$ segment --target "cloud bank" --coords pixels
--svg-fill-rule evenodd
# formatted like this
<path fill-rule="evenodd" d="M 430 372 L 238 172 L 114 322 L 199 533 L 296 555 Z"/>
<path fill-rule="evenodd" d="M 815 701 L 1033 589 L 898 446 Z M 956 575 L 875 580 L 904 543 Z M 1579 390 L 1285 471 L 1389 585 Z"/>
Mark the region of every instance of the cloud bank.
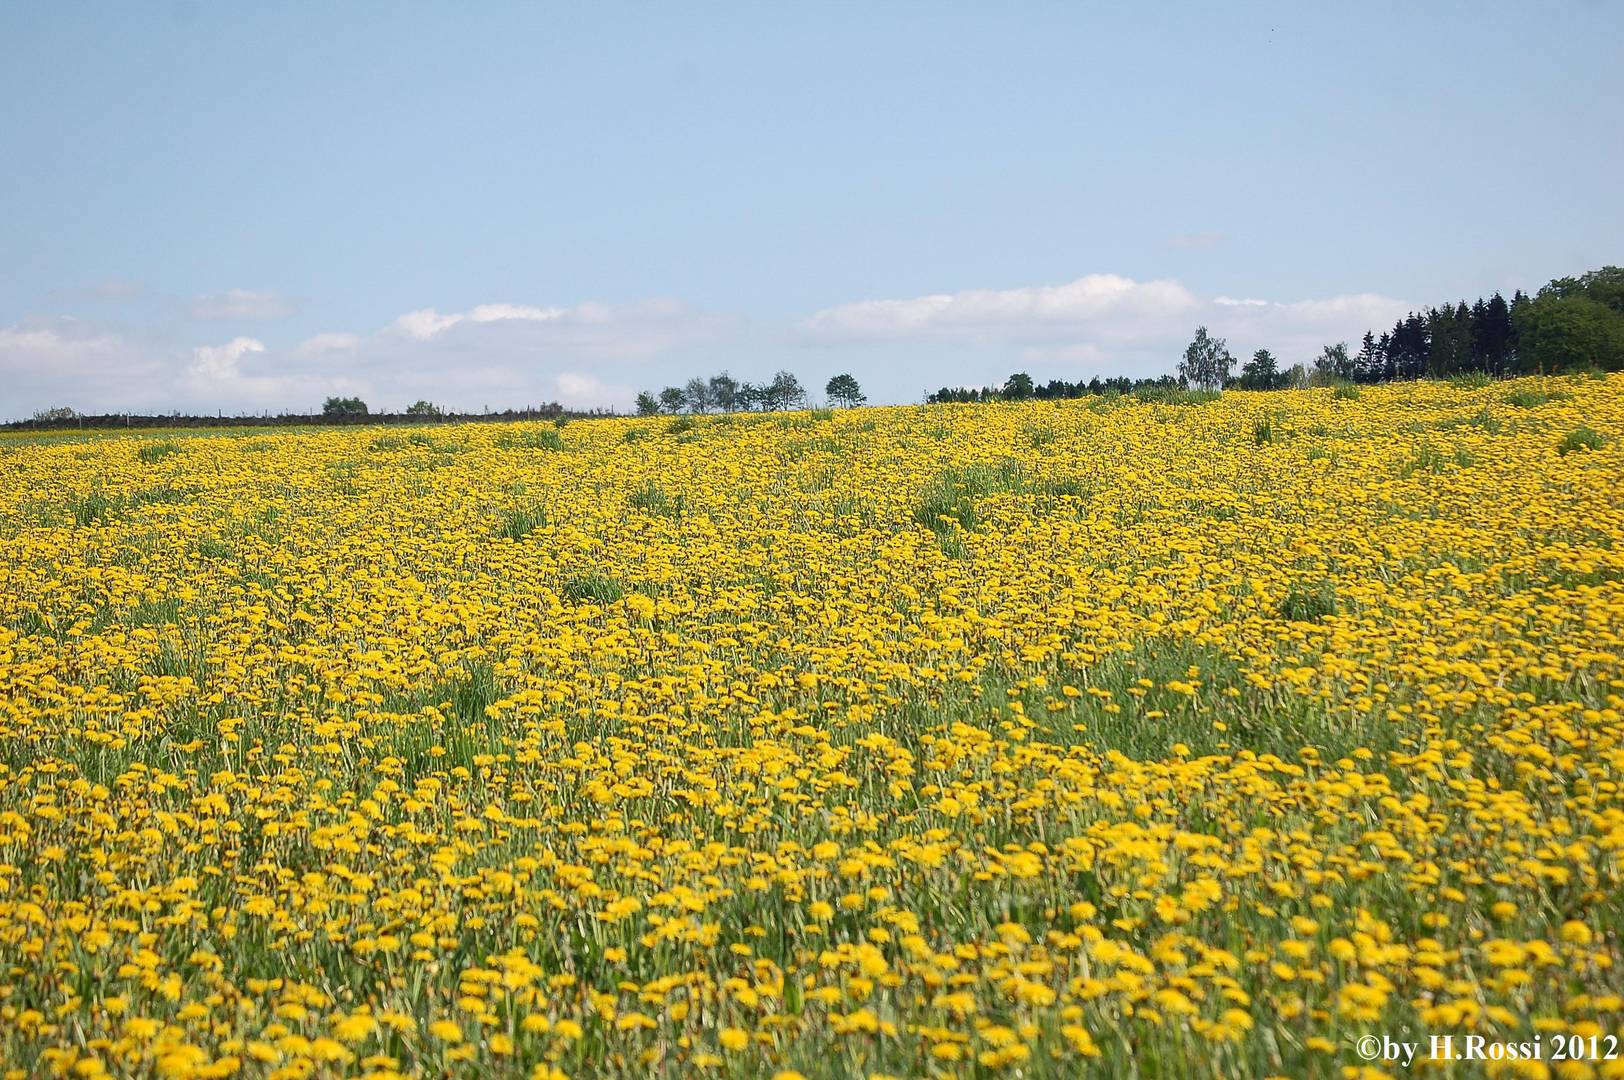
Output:
<path fill-rule="evenodd" d="M 422 397 L 461 410 L 497 409 L 559 401 L 575 409 L 627 407 L 638 389 L 659 377 L 641 369 L 650 362 L 718 344 L 732 334 L 736 320 L 709 315 L 672 300 L 658 299 L 627 305 L 584 304 L 570 308 L 493 303 L 447 314 L 430 308 L 408 312 L 369 334 L 330 330 L 281 346 L 248 335 L 193 344 L 139 338 L 124 331 L 66 318 L 33 320 L 0 329 L 0 418 L 22 418 L 39 409 L 65 404 L 84 412 L 207 412 L 314 411 L 327 395 L 360 395 L 377 409 L 398 409 Z M 273 308 L 257 302 L 235 310 L 267 312 Z"/>
<path fill-rule="evenodd" d="M 852 371 L 875 402 L 916 400 L 926 385 L 994 382 L 1023 367 L 1044 378 L 1159 374 L 1172 370 L 1198 324 L 1225 338 L 1238 359 L 1267 346 L 1285 363 L 1309 362 L 1322 345 L 1392 325 L 1411 305 L 1373 292 L 1287 301 L 1225 295 L 1203 296 L 1174 279 L 1138 280 L 1115 274 L 1089 274 L 1067 283 L 859 300 L 818 311 L 803 319 L 746 332 L 743 321 L 663 298 L 618 305 L 595 303 L 561 306 L 492 301 L 455 312 L 426 307 L 405 312 L 369 332 L 329 330 L 281 343 L 266 335 L 207 336 L 189 342 L 70 318 L 31 319 L 0 329 L 0 418 L 22 418 L 37 409 L 65 404 L 85 412 L 211 412 L 310 411 L 330 394 L 358 395 L 378 409 L 398 409 L 420 397 L 462 411 L 516 407 L 556 400 L 574 408 L 630 408 L 635 393 L 730 367 L 741 378 L 761 378 L 780 366 L 795 369 L 814 390 L 834 372 Z M 193 310 L 268 317 L 284 303 L 274 295 L 233 289 L 201 303 Z"/>
<path fill-rule="evenodd" d="M 1137 281 L 1117 275 L 1095 273 L 1065 284 L 996 290 L 972 290 L 902 299 L 867 300 L 818 311 L 797 327 L 806 343 L 833 348 L 866 348 L 916 342 L 1001 352 L 1007 363 L 1078 367 L 1104 374 L 1158 374 L 1172 369 L 1198 324 L 1227 339 L 1238 357 L 1265 346 L 1287 363 L 1311 359 L 1325 343 L 1356 340 L 1368 329 L 1381 330 L 1412 309 L 1406 302 L 1372 293 L 1285 302 L 1224 296 L 1203 297 L 1174 280 Z"/>

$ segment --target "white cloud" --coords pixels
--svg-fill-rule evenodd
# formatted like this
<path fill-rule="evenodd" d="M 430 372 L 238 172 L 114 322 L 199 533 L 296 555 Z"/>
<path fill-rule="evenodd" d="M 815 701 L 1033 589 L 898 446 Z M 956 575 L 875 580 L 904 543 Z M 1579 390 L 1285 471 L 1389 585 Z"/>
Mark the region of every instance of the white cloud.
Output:
<path fill-rule="evenodd" d="M 462 323 L 487 323 L 505 321 L 536 322 L 549 322 L 569 317 L 572 313 L 569 309 L 526 306 L 501 303 L 477 305 L 466 313 L 453 313 L 443 314 L 432 308 L 421 309 L 399 316 L 391 326 L 420 341 L 432 338 Z M 594 305 L 585 305 L 575 310 L 577 317 L 589 321 L 596 315 L 598 308 Z"/>
<path fill-rule="evenodd" d="M 391 326 L 417 340 L 428 340 L 461 321 L 464 317 L 460 315 L 442 315 L 430 308 L 412 311 L 397 318 Z"/>
<path fill-rule="evenodd" d="M 0 328 L 0 386 L 8 391 L 0 408 L 21 414 L 63 403 L 85 412 L 146 411 L 309 411 L 330 394 L 359 394 L 376 409 L 398 409 L 420 397 L 467 411 L 557 401 L 579 408 L 629 407 L 636 388 L 710 369 L 713 357 L 683 358 L 684 353 L 712 346 L 736 334 L 736 321 L 696 311 L 676 301 L 659 299 L 627 305 L 585 304 L 566 308 L 491 302 L 444 315 L 431 307 L 407 313 L 374 333 L 326 332 L 286 345 L 247 335 L 197 344 L 137 337 L 70 319 L 38 320 Z"/>
<path fill-rule="evenodd" d="M 623 385 L 606 383 L 593 374 L 570 371 L 563 371 L 554 378 L 558 400 L 567 407 L 582 409 L 623 407 L 634 396 L 635 391 Z"/>
<path fill-rule="evenodd" d="M 263 353 L 266 346 L 260 341 L 245 337 L 237 337 L 229 342 L 216 346 L 200 346 L 193 349 L 194 362 L 191 367 L 192 373 L 210 379 L 225 379 L 237 377 L 240 373 L 238 365 L 243 356 L 248 353 Z"/>
<path fill-rule="evenodd" d="M 295 346 L 293 350 L 294 354 L 300 356 L 311 356 L 339 352 L 347 352 L 356 348 L 362 339 L 354 333 L 331 332 L 314 335 Z"/>
<path fill-rule="evenodd" d="M 0 330 L 0 419 L 25 416 L 35 409 L 65 404 L 87 412 L 309 411 L 330 395 L 359 395 L 375 409 L 397 409 L 419 398 L 470 411 L 560 401 L 577 408 L 630 407 L 635 390 L 674 384 L 730 366 L 738 378 L 760 379 L 779 366 L 794 370 L 809 387 L 842 370 L 854 373 L 874 401 L 913 400 L 925 383 L 981 384 L 1027 367 L 1035 376 L 1156 375 L 1172 370 L 1198 324 L 1225 338 L 1237 358 L 1267 346 L 1285 363 L 1309 362 L 1324 343 L 1358 340 L 1366 328 L 1380 331 L 1410 309 L 1405 303 L 1369 292 L 1285 301 L 1201 295 L 1174 280 L 1147 281 L 1096 273 L 1066 284 L 944 293 L 909 298 L 868 300 L 826 309 L 793 326 L 755 328 L 663 298 L 628 304 L 531 305 L 493 302 L 446 313 L 429 306 L 406 314 L 369 333 L 327 332 L 282 345 L 268 335 L 224 337 L 200 343 L 65 318 L 28 320 Z"/>
<path fill-rule="evenodd" d="M 1281 302 L 1258 298 L 1202 297 L 1175 280 L 1138 281 L 1114 274 L 1093 274 L 1063 285 L 965 291 L 912 298 L 858 301 L 818 312 L 799 325 L 804 340 L 812 344 L 877 347 L 913 342 L 988 351 L 990 364 L 1028 363 L 1059 370 L 1152 374 L 1170 371 L 1198 324 L 1229 340 L 1237 357 L 1266 346 L 1287 362 L 1309 359 L 1324 343 L 1356 340 L 1367 329 L 1381 330 L 1411 309 L 1405 302 L 1370 293 Z"/>
<path fill-rule="evenodd" d="M 1092 274 L 1066 284 L 997 290 L 972 290 L 907 299 L 859 301 L 818 312 L 804 322 L 801 329 L 813 339 L 825 341 L 916 338 L 959 339 L 980 343 L 1066 340 L 1091 325 L 1125 327 L 1143 320 L 1169 317 L 1196 306 L 1198 300 L 1181 284 L 1168 280 L 1141 282 L 1115 274 Z"/>
<path fill-rule="evenodd" d="M 31 319 L 0 329 L 0 419 L 18 419 L 40 409 L 64 405 L 90 412 L 136 407 L 156 408 L 155 400 L 171 372 L 162 351 L 147 343 L 74 318 Z"/>
<path fill-rule="evenodd" d="M 294 313 L 294 307 L 276 292 L 239 289 L 232 289 L 224 293 L 198 297 L 194 299 L 191 309 L 192 318 L 203 320 L 255 319 L 284 317 Z"/>
<path fill-rule="evenodd" d="M 109 355 L 117 349 L 118 341 L 114 335 L 94 330 L 78 320 L 70 318 L 51 320 L 33 320 L 0 329 L 0 370 L 12 375 L 25 374 L 35 366 L 60 365 L 76 367 L 99 356 Z"/>
<path fill-rule="evenodd" d="M 567 308 L 494 303 L 478 305 L 465 312 L 443 313 L 432 307 L 416 310 L 396 318 L 385 332 L 422 342 L 439 341 L 467 346 L 487 341 L 492 334 L 503 334 L 508 347 L 536 347 L 553 351 L 581 353 L 609 359 L 635 358 L 707 339 L 724 330 L 726 321 L 703 315 L 671 299 L 655 299 L 636 304 L 617 306 L 589 302 Z"/>

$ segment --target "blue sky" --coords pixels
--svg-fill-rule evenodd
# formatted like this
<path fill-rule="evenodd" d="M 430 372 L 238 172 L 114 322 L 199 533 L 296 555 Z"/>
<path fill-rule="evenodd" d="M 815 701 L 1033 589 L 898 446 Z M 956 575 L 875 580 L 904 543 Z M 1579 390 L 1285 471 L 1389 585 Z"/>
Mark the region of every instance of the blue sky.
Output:
<path fill-rule="evenodd" d="M 662 4 L 0 3 L 0 417 L 64 403 L 87 411 L 310 409 L 336 391 L 396 409 L 420 396 L 473 409 L 547 401 L 627 407 L 634 391 L 725 368 L 746 379 L 786 366 L 812 385 L 851 370 L 876 401 L 916 401 L 928 387 L 1001 380 L 1012 369 L 1068 378 L 1169 371 L 1198 322 L 1214 326 L 1239 354 L 1266 345 L 1290 363 L 1424 303 L 1522 286 L 1622 260 L 1624 147 L 1616 117 L 1624 92 L 1624 4 L 1491 4 Z"/>

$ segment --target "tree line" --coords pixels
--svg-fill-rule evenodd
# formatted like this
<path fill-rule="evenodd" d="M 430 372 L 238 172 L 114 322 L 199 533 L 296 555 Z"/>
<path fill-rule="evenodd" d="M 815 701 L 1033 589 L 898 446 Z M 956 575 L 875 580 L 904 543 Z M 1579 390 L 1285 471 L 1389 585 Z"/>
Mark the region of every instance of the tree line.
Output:
<path fill-rule="evenodd" d="M 1498 378 L 1579 370 L 1624 371 L 1624 268 L 1609 266 L 1579 276 L 1554 279 L 1531 297 L 1517 289 L 1509 303 L 1499 292 L 1468 305 L 1464 300 L 1412 312 L 1379 335 L 1367 330 L 1356 353 L 1345 343 L 1326 344 L 1312 361 L 1284 368 L 1268 349 L 1259 349 L 1239 367 L 1226 342 L 1201 326 L 1178 364 L 1176 374 L 1152 379 L 1094 378 L 1085 383 L 1055 379 L 1039 386 L 1027 373 L 1012 374 L 1001 387 L 943 388 L 927 395 L 927 403 L 1084 397 L 1090 394 L 1163 392 L 1173 388 L 1274 390 L 1345 382 L 1371 383 L 1477 374 Z"/>
<path fill-rule="evenodd" d="M 776 411 L 804 407 L 807 402 L 807 393 L 794 373 L 779 370 L 770 381 L 759 384 L 735 380 L 725 371 L 709 377 L 694 377 L 681 386 L 668 386 L 658 392 L 644 391 L 637 395 L 635 405 L 637 414 L 643 416 L 692 412 Z M 867 400 L 854 376 L 843 373 L 830 379 L 825 387 L 825 397 L 831 404 L 848 407 L 864 404 Z"/>

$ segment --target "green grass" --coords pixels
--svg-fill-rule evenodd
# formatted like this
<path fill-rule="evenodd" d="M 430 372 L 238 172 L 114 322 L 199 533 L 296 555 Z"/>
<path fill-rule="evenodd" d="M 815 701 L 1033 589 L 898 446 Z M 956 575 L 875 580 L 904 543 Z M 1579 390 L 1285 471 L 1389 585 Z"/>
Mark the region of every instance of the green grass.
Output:
<path fill-rule="evenodd" d="M 182 449 L 180 445 L 171 441 L 161 441 L 163 442 L 147 443 L 138 448 L 137 456 L 140 461 L 147 464 L 152 464 L 174 455 L 181 453 Z"/>
<path fill-rule="evenodd" d="M 1463 448 L 1454 448 L 1447 453 L 1429 444 L 1423 444 L 1416 449 L 1413 454 L 1399 464 L 1398 475 L 1402 478 L 1409 478 L 1418 473 L 1428 473 L 1435 474 L 1445 472 L 1451 464 L 1459 468 L 1467 468 L 1475 464 L 1475 460 L 1470 453 Z"/>
<path fill-rule="evenodd" d="M 1608 441 L 1604 436 L 1586 426 L 1580 426 L 1567 434 L 1558 446 L 1559 455 L 1564 456 L 1577 451 L 1594 451 L 1602 449 Z"/>
<path fill-rule="evenodd" d="M 669 496 L 656 482 L 649 480 L 640 485 L 627 499 L 628 507 L 647 514 L 681 518 L 686 509 L 686 500 L 684 495 Z"/>
<path fill-rule="evenodd" d="M 496 534 L 515 541 L 521 540 L 535 530 L 548 525 L 548 517 L 544 508 L 537 506 L 510 509 L 504 514 Z"/>
<path fill-rule="evenodd" d="M 1146 387 L 1133 390 L 1134 397 L 1143 404 L 1200 405 L 1218 401 L 1221 397 L 1221 391 L 1216 390 Z"/>
<path fill-rule="evenodd" d="M 1520 408 L 1532 408 L 1555 401 L 1566 400 L 1572 396 L 1562 391 L 1550 391 L 1523 387 L 1513 391 L 1507 395 L 1505 399 L 1507 403 Z"/>
<path fill-rule="evenodd" d="M 497 440 L 496 444 L 499 448 L 548 451 L 555 452 L 565 450 L 565 444 L 562 436 L 556 427 L 531 429 L 502 435 Z"/>
<path fill-rule="evenodd" d="M 1279 604 L 1278 611 L 1282 618 L 1294 622 L 1319 622 L 1330 616 L 1338 615 L 1340 608 L 1335 590 L 1331 582 L 1321 582 L 1311 587 L 1300 584 L 1293 584 Z"/>
<path fill-rule="evenodd" d="M 1488 406 L 1484 406 L 1481 410 L 1468 421 L 1469 425 L 1491 435 L 1498 435 L 1502 429 L 1503 424 L 1499 417 L 1495 416 Z"/>
<path fill-rule="evenodd" d="M 563 595 L 573 602 L 606 605 L 619 600 L 625 595 L 625 589 L 617 580 L 598 573 L 590 573 L 570 578 L 566 581 L 563 588 Z"/>

